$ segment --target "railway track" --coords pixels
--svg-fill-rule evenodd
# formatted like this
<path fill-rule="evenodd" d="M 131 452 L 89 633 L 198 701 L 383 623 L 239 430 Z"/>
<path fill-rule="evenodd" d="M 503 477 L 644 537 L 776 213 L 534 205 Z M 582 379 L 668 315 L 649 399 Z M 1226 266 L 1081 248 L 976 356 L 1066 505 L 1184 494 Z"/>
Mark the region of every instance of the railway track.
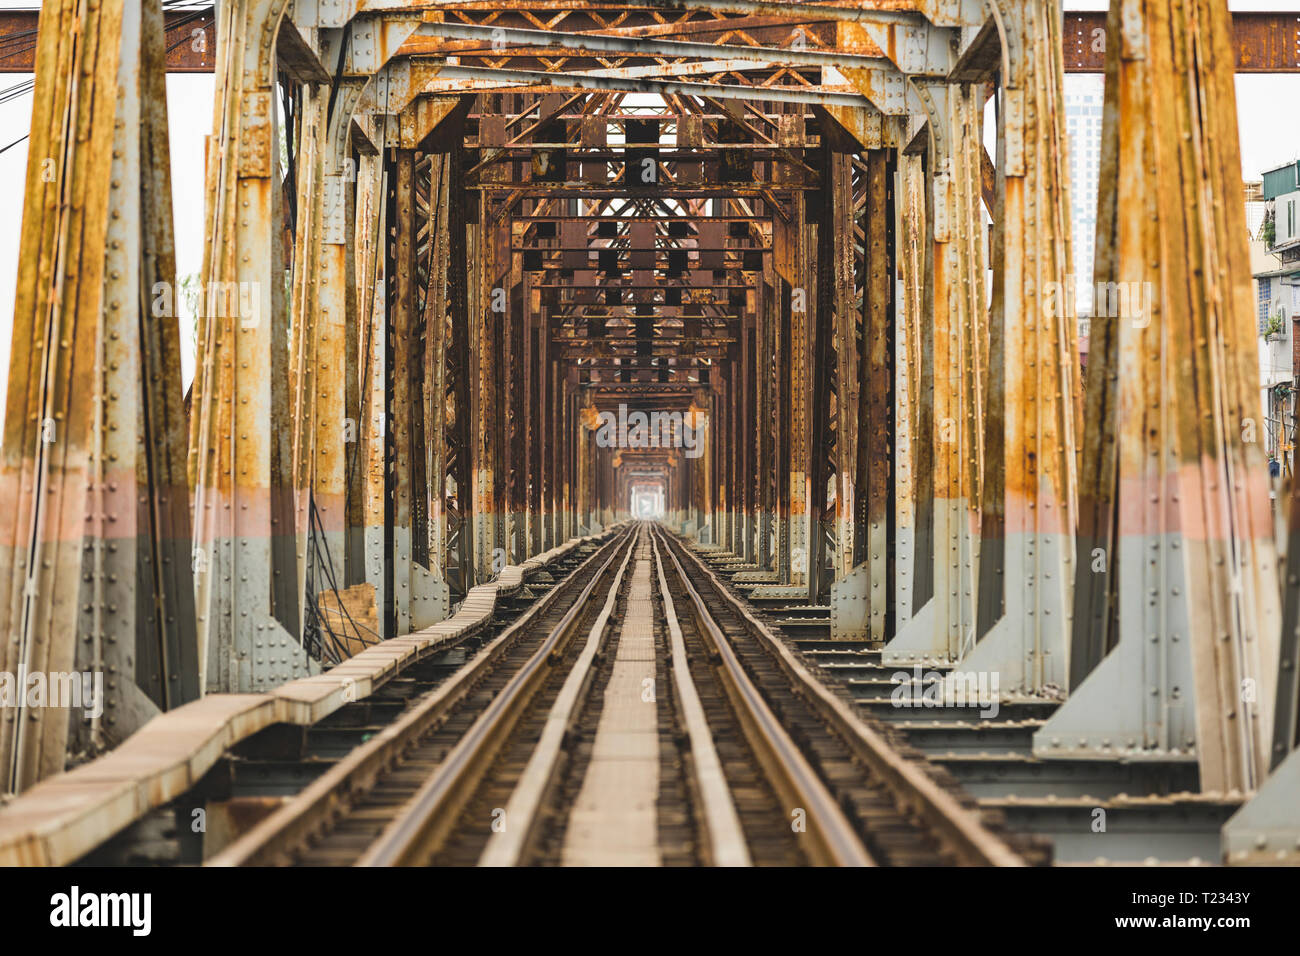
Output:
<path fill-rule="evenodd" d="M 1244 803 L 1243 793 L 1202 792 L 1195 756 L 1152 762 L 1051 757 L 1035 754 L 1032 739 L 1062 703 L 1058 698 L 1000 697 L 995 708 L 949 705 L 937 699 L 923 700 L 925 691 L 954 670 L 953 665 L 930 662 L 920 665 L 884 662 L 881 648 L 866 641 L 831 637 L 831 607 L 752 594 L 753 567 L 729 552 L 701 549 L 696 552 L 718 577 L 748 599 L 747 605 L 818 677 L 884 733 L 894 748 L 919 751 L 941 778 L 950 780 L 1013 831 L 1051 844 L 1054 864 L 1063 865 L 1213 864 L 1224 858 L 1221 843 L 1223 826 Z"/>
<path fill-rule="evenodd" d="M 1040 859 L 985 818 L 969 799 L 934 778 L 918 755 L 900 753 L 776 639 L 697 557 L 655 526 L 640 524 L 613 538 L 475 656 L 215 857 L 210 864 L 385 865 L 849 865 L 1026 864 Z"/>
<path fill-rule="evenodd" d="M 614 538 L 586 559 L 567 578 L 487 644 L 473 658 L 408 708 L 399 718 L 365 741 L 284 805 L 208 862 L 217 865 L 345 865 L 356 863 L 426 779 L 447 760 L 460 759 L 462 739 L 482 725 L 484 712 L 497 716 L 504 692 L 518 688 L 521 669 L 546 664 L 561 637 L 581 619 L 588 597 L 607 574 L 616 556 L 626 551 L 630 538 L 626 533 Z"/>
<path fill-rule="evenodd" d="M 919 754 L 901 752 L 830 689 L 698 558 L 675 539 L 661 535 L 696 611 L 696 620 L 709 632 L 713 646 L 730 669 L 745 673 L 823 785 L 869 855 L 879 865 L 1019 865 L 1044 861 L 1041 847 L 1008 835 L 996 816 L 980 814 L 973 801 L 949 781 L 937 780 Z"/>

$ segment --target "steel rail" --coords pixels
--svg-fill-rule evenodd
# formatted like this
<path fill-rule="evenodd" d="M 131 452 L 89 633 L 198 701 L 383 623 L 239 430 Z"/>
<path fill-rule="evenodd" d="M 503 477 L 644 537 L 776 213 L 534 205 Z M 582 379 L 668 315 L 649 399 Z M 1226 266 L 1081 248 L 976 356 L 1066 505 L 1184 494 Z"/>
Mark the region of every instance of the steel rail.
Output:
<path fill-rule="evenodd" d="M 744 620 L 749 631 L 768 651 L 804 697 L 840 734 L 859 758 L 887 785 L 900 805 L 920 817 L 960 864 L 988 866 L 1029 866 L 1020 854 L 985 826 L 978 813 L 963 806 L 915 763 L 905 758 L 843 700 L 820 682 L 766 626 L 744 605 L 696 555 L 681 549 L 708 580 L 718 596 Z"/>
<path fill-rule="evenodd" d="M 387 866 L 418 865 L 424 861 L 426 846 L 440 844 L 456 821 L 459 809 L 471 795 L 553 665 L 559 664 L 571 630 L 587 607 L 593 592 L 618 555 L 611 554 L 537 650 L 479 716 L 439 766 L 357 862 L 357 866 Z M 636 547 L 635 534 L 629 533 L 624 541 L 629 556 Z"/>
<path fill-rule="evenodd" d="M 875 866 L 875 862 L 855 828 L 821 779 L 776 717 L 738 659 L 734 650 L 665 539 L 665 550 L 693 604 L 697 621 L 717 655 L 721 666 L 716 670 L 759 761 L 783 800 L 792 808 L 804 808 L 812 845 L 809 855 L 816 864 L 844 866 Z"/>
<path fill-rule="evenodd" d="M 207 866 L 273 865 L 283 862 L 356 794 L 365 793 L 380 775 L 399 761 L 403 753 L 449 714 L 450 710 L 475 691 L 480 679 L 521 636 L 561 598 L 562 582 L 542 597 L 484 647 L 480 653 L 394 722 L 352 751 L 293 798 L 209 860 Z M 591 580 L 597 580 L 628 532 L 599 548 L 571 572 L 571 576 L 583 575 L 594 563 L 602 562 Z"/>
<path fill-rule="evenodd" d="M 752 866 L 752 860 L 697 689 L 690 673 L 684 639 L 669 590 L 659 549 L 652 535 L 651 547 L 669 634 L 673 678 L 690 744 L 694 774 L 694 784 L 710 849 L 710 861 L 717 866 Z"/>
<path fill-rule="evenodd" d="M 594 674 L 593 664 L 604 641 L 608 622 L 613 612 L 623 580 L 644 532 L 639 528 L 634 534 L 634 539 L 608 591 L 604 605 L 588 632 L 586 643 L 550 709 L 541 735 L 520 778 L 517 782 L 505 807 L 505 818 L 509 823 L 508 829 L 492 832 L 480 856 L 479 866 L 516 866 L 533 840 L 543 800 L 555 781 L 566 736 L 576 722 Z"/>

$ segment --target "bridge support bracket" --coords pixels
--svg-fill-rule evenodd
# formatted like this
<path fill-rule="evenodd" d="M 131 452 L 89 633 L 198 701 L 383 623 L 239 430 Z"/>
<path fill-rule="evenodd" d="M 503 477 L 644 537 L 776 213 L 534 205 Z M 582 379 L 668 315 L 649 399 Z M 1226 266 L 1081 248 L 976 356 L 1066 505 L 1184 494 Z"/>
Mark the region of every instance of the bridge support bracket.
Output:
<path fill-rule="evenodd" d="M 1251 800 L 1233 815 L 1223 827 L 1221 841 L 1224 862 L 1230 865 L 1254 864 L 1273 865 L 1300 863 L 1300 816 L 1297 812 L 1296 794 L 1300 792 L 1300 750 L 1295 750 L 1264 783 Z"/>
<path fill-rule="evenodd" d="M 870 565 L 865 563 L 854 568 L 843 578 L 832 583 L 831 590 L 831 638 L 837 640 L 870 640 L 871 599 L 870 590 L 871 584 Z"/>

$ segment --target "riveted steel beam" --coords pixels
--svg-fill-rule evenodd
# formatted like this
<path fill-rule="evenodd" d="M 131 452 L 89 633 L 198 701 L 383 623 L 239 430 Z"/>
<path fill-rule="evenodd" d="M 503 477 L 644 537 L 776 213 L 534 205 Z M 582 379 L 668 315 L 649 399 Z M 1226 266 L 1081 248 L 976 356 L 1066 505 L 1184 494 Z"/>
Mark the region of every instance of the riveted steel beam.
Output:
<path fill-rule="evenodd" d="M 915 549 L 913 615 L 884 648 L 885 661 L 956 660 L 973 644 L 975 636 L 975 589 L 979 560 L 979 485 L 982 457 L 985 312 L 982 240 L 978 229 L 979 175 L 978 149 L 982 135 L 981 96 L 970 86 L 923 86 L 917 91 L 925 103 L 930 136 L 926 154 L 927 204 L 925 219 L 929 260 L 923 312 L 933 316 L 933 331 L 922 329 L 919 383 L 921 415 L 913 441 L 922 443 L 915 456 L 928 553 Z M 932 583 L 915 574 L 922 561 L 932 568 Z"/>
<path fill-rule="evenodd" d="M 713 59 L 724 56 L 731 60 L 786 66 L 790 65 L 868 67 L 882 64 L 882 58 L 829 51 L 695 42 L 644 37 L 613 36 L 597 33 L 576 33 L 522 29 L 490 25 L 476 25 L 446 21 L 421 24 L 420 35 L 456 39 L 485 40 L 498 57 L 513 47 L 536 47 L 563 53 L 577 51 L 605 53 L 620 52 L 659 57 L 706 57 Z M 938 76 L 947 74 L 944 69 Z"/>
<path fill-rule="evenodd" d="M 894 456 L 894 533 L 892 543 L 895 559 L 895 581 L 893 593 L 894 630 L 901 629 L 928 600 L 931 593 L 932 504 L 933 488 L 930 469 L 921 465 L 929 460 L 930 446 L 919 438 L 929 432 L 930 418 L 922 419 L 930 405 L 921 401 L 923 376 L 924 272 L 927 255 L 925 213 L 925 180 L 922 156 L 901 154 L 895 182 L 896 210 L 895 221 L 899 295 L 894 330 L 895 439 Z"/>
<path fill-rule="evenodd" d="M 828 54 L 871 55 L 881 50 L 873 39 L 864 44 L 853 41 L 867 29 L 864 24 L 842 15 L 812 12 L 802 3 L 797 13 L 788 10 L 777 16 L 694 20 L 611 29 L 601 32 L 625 38 L 699 35 L 743 30 L 773 41 L 803 41 L 809 49 Z M 1233 51 L 1237 73 L 1288 73 L 1300 71 L 1300 58 L 1296 55 L 1300 24 L 1295 12 L 1233 12 Z M 188 73 L 213 72 L 217 42 L 215 17 L 211 8 L 167 11 L 166 71 Z M 1106 44 L 1105 12 L 1067 10 L 1063 19 L 1064 71 L 1103 73 Z M 36 43 L 24 39 L 35 35 L 39 10 L 0 10 L 0 41 L 6 41 L 0 55 L 0 72 L 33 72 Z M 301 81 L 321 80 L 324 69 L 319 56 L 307 46 L 292 23 L 287 20 L 279 39 L 279 64 Z M 950 77 L 955 81 L 987 80 L 997 61 L 996 42 L 990 55 L 979 47 L 990 40 L 990 34 L 980 34 L 980 38 L 966 44 L 956 68 L 976 71 Z M 878 15 L 869 26 L 877 30 L 942 32 L 934 26 L 916 18 L 886 22 Z M 554 12 L 563 3 L 564 12 L 581 15 L 583 7 L 561 0 L 529 4 L 530 9 Z M 815 33 L 820 26 L 849 27 L 854 31 L 828 45 Z M 486 17 L 496 13 L 484 4 L 460 5 L 459 9 Z M 414 54 L 421 49 L 408 38 L 402 45 Z M 346 23 L 336 16 L 330 20 L 337 30 Z M 932 42 L 920 48 L 928 57 Z M 908 57 L 917 52 L 904 50 Z"/>
<path fill-rule="evenodd" d="M 355 357 L 350 362 L 348 327 L 356 328 L 356 305 L 350 298 L 356 284 L 349 282 L 349 236 L 356 237 L 354 191 L 357 175 L 348 140 L 353 113 L 361 94 L 361 81 L 343 81 L 334 99 L 334 113 L 326 115 L 331 98 L 328 87 L 304 86 L 301 90 L 296 170 L 297 191 L 292 312 L 296 317 L 291 344 L 290 376 L 293 389 L 293 473 L 299 612 L 303 621 L 322 621 L 319 602 L 338 603 L 338 590 L 362 575 L 361 568 L 348 568 L 347 533 L 347 446 L 358 438 L 357 395 L 348 408 L 348 369 L 356 370 Z M 362 632 L 356 621 L 342 614 L 317 625 L 318 652 L 333 658 L 355 650 L 376 637 Z"/>
<path fill-rule="evenodd" d="M 895 472 L 893 461 L 895 436 L 893 314 L 894 284 L 894 194 L 892 168 L 897 154 L 884 150 L 870 150 L 862 157 L 845 157 L 839 175 L 849 193 L 854 213 L 846 228 L 861 232 L 861 256 L 854 253 L 855 242 L 845 241 L 846 248 L 836 256 L 837 311 L 842 310 L 841 328 L 837 328 L 838 384 L 836 454 L 837 528 L 838 553 L 837 578 L 831 594 L 833 636 L 885 642 L 892 619 L 894 552 L 890 538 L 896 520 L 893 511 Z"/>
<path fill-rule="evenodd" d="M 201 315 L 190 441 L 190 468 L 195 487 L 195 539 L 203 555 L 197 574 L 198 627 L 209 690 L 259 691 L 317 669 L 301 644 L 294 525 L 288 354 L 280 182 L 274 177 L 278 107 L 274 93 L 275 36 L 287 5 L 279 0 L 237 0 L 223 8 L 222 30 L 245 37 L 245 44 L 224 43 L 220 48 L 213 138 L 208 158 L 207 221 L 203 276 L 207 297 Z"/>
<path fill-rule="evenodd" d="M 555 91 L 600 90 L 705 96 L 721 99 L 757 99 L 768 102 L 821 105 L 858 106 L 862 101 L 857 94 L 819 88 L 776 86 L 750 86 L 637 78 L 565 72 L 551 72 L 444 64 L 436 68 L 437 75 L 426 88 L 426 92 L 443 94 L 531 88 L 543 88 Z"/>
<path fill-rule="evenodd" d="M 1084 494 L 1074 621 L 1105 638 L 1077 643 L 1071 666 L 1091 669 L 1034 739 L 1035 753 L 1148 760 L 1197 760 L 1204 789 L 1254 791 L 1267 773 L 1276 687 L 1281 607 L 1265 461 L 1255 430 L 1259 412 L 1256 334 L 1243 206 L 1237 201 L 1240 164 L 1233 76 L 1210 66 L 1230 56 L 1230 25 L 1225 3 L 1176 2 L 1112 5 L 1096 273 L 1102 293 L 1089 362 L 1089 418 L 1083 444 Z"/>
<path fill-rule="evenodd" d="M 5 505 L 0 516 L 0 668 L 10 683 L 0 722 L 0 793 L 14 793 L 63 769 L 70 754 L 89 755 L 117 744 L 159 711 L 192 700 L 199 694 L 198 650 L 194 627 L 188 487 L 184 471 L 184 414 L 181 402 L 166 103 L 163 88 L 163 20 L 159 4 L 104 3 L 87 12 L 74 3 L 46 4 L 36 45 L 36 81 L 17 287 L 0 487 Z"/>
<path fill-rule="evenodd" d="M 1058 696 L 1066 681 L 1077 500 L 1077 438 L 1081 425 L 1080 373 L 1073 308 L 1061 306 L 1072 290 L 1065 137 L 1062 81 L 1059 66 L 1059 8 L 1005 4 L 996 7 L 1010 62 L 1023 68 L 1004 79 L 1007 109 L 1000 111 L 994 234 L 994 286 L 990 323 L 981 544 L 978 647 L 961 661 L 964 670 L 999 672 L 1003 693 Z"/>

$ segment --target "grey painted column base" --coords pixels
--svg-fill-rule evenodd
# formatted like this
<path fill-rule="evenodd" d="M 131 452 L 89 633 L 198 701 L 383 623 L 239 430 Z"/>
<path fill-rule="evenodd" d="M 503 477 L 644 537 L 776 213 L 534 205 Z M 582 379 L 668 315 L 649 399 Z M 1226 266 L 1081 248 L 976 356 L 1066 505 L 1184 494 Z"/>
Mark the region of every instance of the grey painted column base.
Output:
<path fill-rule="evenodd" d="M 1222 835 L 1224 862 L 1231 865 L 1300 865 L 1300 748 L 1291 753 L 1245 805 L 1223 826 Z"/>
<path fill-rule="evenodd" d="M 388 639 L 426 627 L 446 619 L 450 614 L 450 600 L 449 585 L 437 577 L 420 563 L 409 560 L 397 562 L 393 577 L 397 610 L 397 634 L 381 634 L 382 639 Z M 368 526 L 365 530 L 366 544 L 366 581 L 374 586 L 376 606 L 381 631 L 384 623 L 383 609 L 386 603 L 383 556 L 384 552 L 384 529 Z M 401 553 L 409 553 L 409 530 L 406 541 L 395 532 L 394 543 Z"/>
<path fill-rule="evenodd" d="M 241 632 L 234 648 L 228 649 L 229 659 L 220 660 L 223 649 L 217 644 L 209 645 L 208 692 L 231 693 L 264 692 L 289 681 L 321 673 L 320 663 L 310 658 L 300 643 L 276 620 L 259 612 L 248 612 L 237 625 Z"/>
<path fill-rule="evenodd" d="M 896 627 L 902 630 L 912 618 L 914 612 L 912 590 L 915 541 L 915 531 L 913 527 L 898 528 L 895 535 L 894 594 Z"/>
<path fill-rule="evenodd" d="M 1069 555 L 1073 549 L 1073 540 L 1061 534 L 1008 534 L 1005 545 L 1004 614 L 972 648 L 973 636 L 962 635 L 961 670 L 995 676 L 1002 695 L 1062 698 L 1067 684 L 1068 585 L 1071 580 Z"/>
<path fill-rule="evenodd" d="M 1156 761 L 1196 759 L 1196 709 L 1186 602 L 1175 599 L 1162 606 L 1149 593 L 1158 588 L 1173 596 L 1186 592 L 1180 561 L 1167 561 L 1158 578 L 1125 579 L 1120 582 L 1119 642 L 1032 738 L 1035 756 Z M 1147 569 L 1142 559 L 1153 551 L 1150 537 L 1136 536 L 1122 540 L 1119 567 Z"/>
<path fill-rule="evenodd" d="M 237 574 L 243 586 L 249 581 L 269 581 L 273 579 L 270 555 L 278 539 L 250 538 L 223 538 L 213 542 L 210 551 L 203 551 L 206 568 L 197 575 L 199 620 L 206 642 L 201 649 L 207 660 L 204 681 L 206 693 L 237 693 L 264 692 L 291 680 L 319 674 L 320 663 L 311 659 L 297 636 L 289 632 L 274 616 L 261 608 L 232 606 L 230 577 Z M 292 546 L 293 538 L 282 538 L 278 542 Z M 229 631 L 220 626 L 228 621 Z"/>
<path fill-rule="evenodd" d="M 882 653 L 882 664 L 899 664 L 916 662 L 950 663 L 952 658 L 946 651 L 940 652 L 935 643 L 935 619 L 938 601 L 932 596 L 899 630 L 897 634 L 887 643 Z"/>
<path fill-rule="evenodd" d="M 969 509 L 965 499 L 936 499 L 934 505 L 934 594 L 919 611 L 914 610 L 913 616 L 886 645 L 882 653 L 882 662 L 886 664 L 921 663 L 951 663 L 957 660 L 967 639 L 973 640 L 975 609 L 972 591 L 976 580 L 979 542 L 970 525 Z M 948 557 L 955 550 L 956 557 Z"/>
<path fill-rule="evenodd" d="M 1133 760 L 1196 760 L 1193 695 L 1190 679 L 1190 659 L 1179 664 L 1171 662 L 1172 669 L 1186 668 L 1187 676 L 1185 705 L 1166 708 L 1148 705 L 1146 697 L 1153 697 L 1143 678 L 1141 649 L 1121 642 L 1033 736 L 1033 754 L 1042 758 Z"/>
<path fill-rule="evenodd" d="M 832 582 L 831 591 L 831 638 L 839 640 L 870 640 L 870 578 L 869 567 L 865 563 L 854 568 L 843 579 Z"/>
<path fill-rule="evenodd" d="M 449 616 L 450 606 L 450 598 L 449 585 L 418 563 L 413 562 L 410 567 L 411 579 L 410 613 L 409 618 L 411 631 L 419 630 L 444 620 Z"/>

